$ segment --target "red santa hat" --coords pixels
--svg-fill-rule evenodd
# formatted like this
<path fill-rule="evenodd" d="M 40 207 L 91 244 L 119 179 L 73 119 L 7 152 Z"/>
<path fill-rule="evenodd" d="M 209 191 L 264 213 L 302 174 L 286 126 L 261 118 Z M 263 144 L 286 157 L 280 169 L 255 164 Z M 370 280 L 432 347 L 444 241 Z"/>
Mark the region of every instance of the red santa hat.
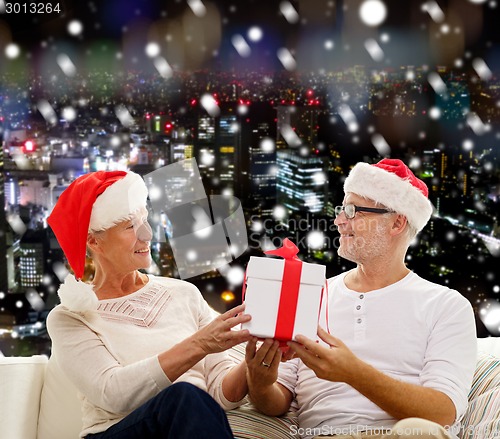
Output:
<path fill-rule="evenodd" d="M 344 193 L 349 192 L 370 199 L 383 205 L 389 209 L 405 216 L 410 224 L 420 232 L 432 216 L 433 208 L 428 198 L 428 189 L 425 183 L 416 177 L 413 173 L 400 159 L 384 159 L 375 164 L 361 163 L 356 164 L 350 172 L 344 183 Z"/>
<path fill-rule="evenodd" d="M 122 221 L 129 219 L 140 209 L 146 206 L 148 191 L 143 179 L 137 174 L 132 172 L 116 171 L 98 171 L 81 176 L 69 185 L 62 193 L 48 219 L 48 223 L 54 232 L 59 243 L 77 279 L 81 279 L 84 273 L 87 238 L 89 231 L 98 231 L 105 230 Z"/>

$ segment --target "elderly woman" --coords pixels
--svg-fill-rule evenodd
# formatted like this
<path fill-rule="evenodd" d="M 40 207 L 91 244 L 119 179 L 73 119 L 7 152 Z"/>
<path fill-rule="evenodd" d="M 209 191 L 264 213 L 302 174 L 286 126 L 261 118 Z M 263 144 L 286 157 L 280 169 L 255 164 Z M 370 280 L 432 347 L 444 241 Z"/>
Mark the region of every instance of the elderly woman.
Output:
<path fill-rule="evenodd" d="M 194 285 L 180 280 L 143 274 L 138 270 L 147 268 L 151 265 L 150 244 L 152 236 L 146 209 L 147 189 L 141 177 L 131 172 L 105 172 L 101 171 L 84 175 L 73 182 L 61 195 L 48 220 L 75 274 L 68 276 L 59 290 L 60 304 L 51 311 L 47 323 L 56 361 L 78 389 L 82 399 L 83 415 L 82 438 L 120 438 L 233 438 L 224 411 L 238 406 L 247 392 L 245 363 L 235 365 L 224 351 L 250 338 L 247 331 L 231 330 L 237 325 L 250 319 L 240 306 L 216 317 Z M 96 268 L 92 285 L 82 282 L 86 253 L 92 257 Z"/>

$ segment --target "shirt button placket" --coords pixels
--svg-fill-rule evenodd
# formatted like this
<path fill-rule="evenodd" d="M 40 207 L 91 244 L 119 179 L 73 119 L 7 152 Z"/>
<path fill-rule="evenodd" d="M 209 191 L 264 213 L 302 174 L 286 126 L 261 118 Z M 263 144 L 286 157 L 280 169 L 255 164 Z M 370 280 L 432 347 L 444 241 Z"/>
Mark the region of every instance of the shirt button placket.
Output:
<path fill-rule="evenodd" d="M 364 299 L 364 294 L 360 294 L 355 304 L 353 313 L 354 315 L 354 331 L 355 341 L 362 341 L 365 339 L 366 331 L 366 316 L 364 310 L 364 305 L 361 301 Z"/>

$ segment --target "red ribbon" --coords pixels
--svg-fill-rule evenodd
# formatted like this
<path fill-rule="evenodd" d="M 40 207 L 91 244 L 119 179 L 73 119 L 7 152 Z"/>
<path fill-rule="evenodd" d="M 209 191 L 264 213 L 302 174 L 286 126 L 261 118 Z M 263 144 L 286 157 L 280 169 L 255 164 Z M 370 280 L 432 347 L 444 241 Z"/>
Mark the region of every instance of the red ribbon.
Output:
<path fill-rule="evenodd" d="M 302 267 L 302 262 L 297 256 L 299 249 L 286 237 L 281 248 L 274 250 L 266 251 L 265 254 L 279 256 L 285 258 L 285 264 L 281 288 L 279 305 L 274 338 L 281 341 L 287 341 L 292 339 L 297 307 Z"/>

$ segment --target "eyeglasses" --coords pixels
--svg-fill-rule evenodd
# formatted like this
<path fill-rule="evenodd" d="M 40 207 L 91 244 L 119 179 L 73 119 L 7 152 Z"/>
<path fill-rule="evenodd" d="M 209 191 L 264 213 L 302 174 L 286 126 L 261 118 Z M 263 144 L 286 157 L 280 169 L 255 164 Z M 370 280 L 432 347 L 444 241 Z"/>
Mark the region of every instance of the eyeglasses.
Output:
<path fill-rule="evenodd" d="M 347 219 L 353 219 L 357 212 L 365 212 L 381 214 L 385 213 L 389 213 L 394 212 L 388 209 L 357 206 L 352 204 L 348 204 L 344 206 L 335 206 L 335 216 L 338 217 L 343 211 Z"/>

